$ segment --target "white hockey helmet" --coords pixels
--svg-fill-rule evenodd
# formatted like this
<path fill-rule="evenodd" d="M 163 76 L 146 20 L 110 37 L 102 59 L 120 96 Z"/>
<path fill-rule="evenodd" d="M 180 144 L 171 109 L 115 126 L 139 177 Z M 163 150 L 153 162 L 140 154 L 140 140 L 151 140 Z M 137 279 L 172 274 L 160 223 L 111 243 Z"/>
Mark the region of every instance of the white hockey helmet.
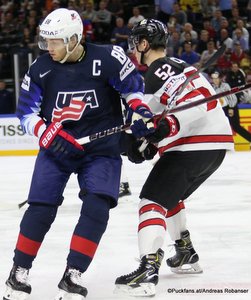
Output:
<path fill-rule="evenodd" d="M 40 29 L 39 34 L 39 40 L 38 45 L 40 49 L 44 50 L 48 50 L 48 47 L 46 39 L 62 39 L 66 45 L 69 43 L 71 37 L 76 36 L 77 40 L 77 44 L 79 44 L 82 38 L 83 32 L 83 23 L 80 16 L 76 11 L 64 8 L 60 8 L 53 11 L 46 17 L 42 23 L 39 28 Z"/>

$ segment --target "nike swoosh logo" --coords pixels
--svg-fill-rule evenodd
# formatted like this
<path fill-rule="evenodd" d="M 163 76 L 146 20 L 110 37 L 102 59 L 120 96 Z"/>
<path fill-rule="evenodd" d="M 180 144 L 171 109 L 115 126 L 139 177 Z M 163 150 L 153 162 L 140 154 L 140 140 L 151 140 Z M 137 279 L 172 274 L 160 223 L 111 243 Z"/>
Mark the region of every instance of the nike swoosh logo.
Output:
<path fill-rule="evenodd" d="M 47 74 L 51 72 L 51 70 L 48 71 L 44 73 L 40 73 L 39 76 L 41 78 L 42 78 L 47 75 Z"/>

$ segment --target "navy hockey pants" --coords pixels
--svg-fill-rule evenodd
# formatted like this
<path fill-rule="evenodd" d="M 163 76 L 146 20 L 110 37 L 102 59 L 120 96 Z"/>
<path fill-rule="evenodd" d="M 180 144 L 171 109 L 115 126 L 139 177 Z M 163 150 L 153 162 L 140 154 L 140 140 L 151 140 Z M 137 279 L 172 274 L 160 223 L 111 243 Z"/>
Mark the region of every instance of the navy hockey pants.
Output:
<path fill-rule="evenodd" d="M 79 196 L 83 201 L 79 219 L 71 239 L 70 250 L 67 260 L 67 264 L 83 272 L 87 269 L 92 260 L 101 238 L 106 229 L 109 216 L 109 212 L 110 208 L 116 206 L 119 189 L 121 162 L 120 156 L 115 158 L 96 156 L 98 157 L 87 158 L 81 161 L 81 165 L 74 170 L 78 175 L 78 181 L 81 190 Z M 30 205 L 24 215 L 20 225 L 20 231 L 15 251 L 14 262 L 16 265 L 30 269 L 45 236 L 55 219 L 57 212 L 58 205 L 62 204 L 63 196 L 63 192 L 72 170 L 66 170 L 56 162 L 47 160 L 44 151 L 37 159 L 29 195 L 28 202 Z"/>

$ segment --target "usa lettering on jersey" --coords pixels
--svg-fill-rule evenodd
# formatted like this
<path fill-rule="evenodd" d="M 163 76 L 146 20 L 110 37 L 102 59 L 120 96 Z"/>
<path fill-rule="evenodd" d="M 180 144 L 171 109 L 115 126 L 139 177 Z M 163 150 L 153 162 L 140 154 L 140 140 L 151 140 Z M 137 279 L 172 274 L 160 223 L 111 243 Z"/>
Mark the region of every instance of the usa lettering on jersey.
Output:
<path fill-rule="evenodd" d="M 68 120 L 72 120 L 76 121 L 80 119 L 87 108 L 94 108 L 99 107 L 95 90 L 90 90 L 86 91 L 66 92 L 59 92 L 56 101 L 56 106 L 52 113 L 52 122 L 62 122 Z"/>

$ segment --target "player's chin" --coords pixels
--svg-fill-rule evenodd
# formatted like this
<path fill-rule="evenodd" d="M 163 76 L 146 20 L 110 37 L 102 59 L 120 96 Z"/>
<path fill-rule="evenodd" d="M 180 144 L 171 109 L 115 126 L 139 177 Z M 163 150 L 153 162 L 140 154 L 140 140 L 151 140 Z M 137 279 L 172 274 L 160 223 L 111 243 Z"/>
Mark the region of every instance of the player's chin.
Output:
<path fill-rule="evenodd" d="M 60 60 L 58 56 L 53 54 L 50 54 L 51 58 L 55 61 L 59 61 Z"/>

